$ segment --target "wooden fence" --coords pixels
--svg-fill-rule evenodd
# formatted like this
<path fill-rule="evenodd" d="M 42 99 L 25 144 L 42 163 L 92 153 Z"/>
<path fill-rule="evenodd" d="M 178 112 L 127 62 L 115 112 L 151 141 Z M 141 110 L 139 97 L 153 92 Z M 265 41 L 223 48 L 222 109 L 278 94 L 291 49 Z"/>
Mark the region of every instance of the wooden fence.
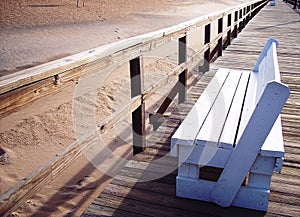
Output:
<path fill-rule="evenodd" d="M 163 78 L 143 91 L 142 79 L 132 79 L 131 86 L 131 101 L 98 125 L 94 131 L 82 137 L 70 145 L 45 164 L 0 196 L 0 215 L 5 217 L 41 189 L 70 165 L 81 153 L 84 149 L 88 147 L 99 132 L 109 129 L 123 116 L 131 113 L 133 132 L 133 153 L 137 154 L 145 149 L 145 104 L 156 91 L 168 82 L 169 78 L 177 75 L 178 81 L 155 114 L 150 117 L 152 123 L 159 122 L 159 115 L 163 114 L 177 94 L 179 102 L 183 102 L 185 98 L 189 67 L 201 54 L 205 60 L 201 68 L 205 71 L 209 70 L 209 62 L 222 54 L 223 49 L 231 43 L 232 38 L 237 37 L 237 35 L 257 12 L 269 2 L 266 0 L 256 0 L 191 20 L 181 24 L 143 35 L 127 39 L 75 55 L 6 76 L 0 78 L 0 115 L 5 114 L 44 96 L 55 93 L 75 82 L 84 72 L 89 73 L 94 70 L 105 69 L 110 66 L 116 65 L 122 60 L 128 60 L 130 67 L 130 76 L 142 78 L 142 58 L 143 53 L 150 51 L 175 39 L 179 42 L 178 51 L 178 66 L 170 72 Z M 204 45 L 192 56 L 187 59 L 187 36 L 191 31 L 204 27 Z M 212 27 L 217 28 L 217 35 L 212 38 Z M 83 70 L 89 65 L 89 70 Z M 217 21 L 217 25 L 211 24 Z M 59 79 L 61 84 L 57 85 Z"/>
<path fill-rule="evenodd" d="M 293 5 L 293 9 L 298 9 L 296 8 L 300 9 L 300 0 L 283 0 L 283 1 L 292 5 Z"/>

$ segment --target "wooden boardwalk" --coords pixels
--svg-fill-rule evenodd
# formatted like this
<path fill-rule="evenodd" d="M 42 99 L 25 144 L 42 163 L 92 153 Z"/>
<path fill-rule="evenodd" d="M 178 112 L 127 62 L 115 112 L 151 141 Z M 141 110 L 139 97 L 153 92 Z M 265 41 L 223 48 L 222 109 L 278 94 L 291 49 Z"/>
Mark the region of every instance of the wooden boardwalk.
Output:
<path fill-rule="evenodd" d="M 276 7 L 266 6 L 246 27 L 215 63 L 211 65 L 211 70 L 202 77 L 198 83 L 193 86 L 189 92 L 187 101 L 166 120 L 157 132 L 157 136 L 147 141 L 149 146 L 146 151 L 135 156 L 121 171 L 83 214 L 83 216 L 300 216 L 300 112 L 300 16 L 291 9 L 291 7 L 280 1 L 276 1 Z M 281 174 L 275 174 L 272 179 L 269 208 L 267 213 L 233 207 L 223 208 L 211 203 L 179 198 L 175 196 L 175 180 L 177 173 L 177 169 L 165 176 L 151 181 L 143 182 L 134 182 L 139 178 L 147 179 L 158 176 L 162 168 L 173 170 L 177 164 L 177 160 L 166 155 L 169 150 L 171 136 L 176 130 L 182 119 L 189 111 L 218 68 L 222 67 L 252 69 L 260 52 L 266 41 L 271 36 L 279 41 L 278 56 L 282 79 L 284 83 L 288 84 L 291 90 L 291 95 L 282 112 L 283 131 L 286 151 L 284 165 Z M 160 162 L 152 161 L 161 158 Z"/>

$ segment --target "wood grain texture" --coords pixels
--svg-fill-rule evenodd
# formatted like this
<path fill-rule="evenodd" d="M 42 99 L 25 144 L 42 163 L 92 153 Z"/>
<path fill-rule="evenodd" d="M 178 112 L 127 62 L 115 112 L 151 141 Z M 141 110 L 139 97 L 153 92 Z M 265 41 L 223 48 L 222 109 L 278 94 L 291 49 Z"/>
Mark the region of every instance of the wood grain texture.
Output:
<path fill-rule="evenodd" d="M 300 38 L 297 36 L 300 34 L 299 21 L 299 15 L 295 13 L 284 3 L 277 1 L 275 7 L 266 7 L 261 11 L 249 23 L 240 34 L 223 53 L 223 56 L 218 58 L 216 62 L 211 65 L 211 70 L 201 78 L 199 82 L 195 84 L 188 94 L 188 99 L 186 103 L 182 105 L 182 110 L 175 112 L 163 124 L 171 133 L 179 123 L 175 121 L 182 120 L 178 117 L 187 115 L 190 110 L 209 82 L 218 68 L 236 68 L 241 65 L 246 69 L 251 70 L 261 51 L 267 39 L 271 37 L 276 38 L 280 43 L 278 50 L 278 59 L 281 71 L 281 77 L 282 81 L 290 86 L 291 90 L 291 95 L 282 112 L 282 122 L 285 147 L 286 147 L 285 161 L 281 174 L 274 174 L 272 178 L 268 212 L 259 212 L 246 209 L 231 207 L 225 209 L 210 203 L 180 198 L 175 196 L 175 191 L 174 174 L 171 179 L 157 180 L 142 183 L 140 182 L 128 182 L 131 170 L 127 170 L 122 173 L 122 180 L 114 179 L 111 183 L 99 196 L 108 195 L 114 195 L 122 198 L 124 202 L 128 199 L 132 199 L 145 202 L 144 205 L 150 207 L 154 204 L 159 204 L 162 210 L 166 207 L 175 207 L 180 210 L 193 211 L 198 216 L 265 216 L 269 217 L 290 216 L 297 216 L 300 212 L 299 199 L 300 195 L 298 189 L 300 189 L 300 156 L 298 152 L 300 147 L 299 143 L 300 139 L 299 133 L 300 127 L 300 102 L 299 75 L 299 58 L 296 54 L 300 48 Z M 118 212 L 130 211 L 130 208 L 123 209 L 122 205 L 112 207 L 103 201 L 101 204 L 92 203 L 93 209 L 88 213 L 93 216 L 114 215 L 118 216 Z M 135 156 L 140 160 L 150 162 L 154 159 L 160 157 L 152 154 L 142 154 Z M 160 147 L 165 150 L 170 144 L 170 139 L 172 132 L 166 140 L 160 140 L 160 144 L 154 147 L 158 149 Z M 146 215 L 155 216 L 150 210 Z M 168 215 L 165 213 L 159 216 Z M 239 58 L 235 57 L 239 54 Z"/>

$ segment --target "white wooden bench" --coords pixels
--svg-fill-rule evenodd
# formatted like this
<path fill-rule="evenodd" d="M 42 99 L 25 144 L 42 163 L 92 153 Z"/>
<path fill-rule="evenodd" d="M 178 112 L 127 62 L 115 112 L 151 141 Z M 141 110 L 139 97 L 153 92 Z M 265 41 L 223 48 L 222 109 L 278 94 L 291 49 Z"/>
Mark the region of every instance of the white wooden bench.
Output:
<path fill-rule="evenodd" d="M 171 155 L 178 157 L 179 166 L 176 184 L 176 195 L 181 197 L 213 202 L 225 207 L 230 205 L 258 210 L 267 211 L 271 178 L 273 171 L 280 172 L 283 163 L 284 151 L 280 113 L 290 93 L 288 86 L 281 83 L 276 50 L 278 43 L 275 39 L 269 39 L 260 56 L 252 72 L 248 71 L 228 69 L 219 69 L 211 81 L 171 139 Z"/>

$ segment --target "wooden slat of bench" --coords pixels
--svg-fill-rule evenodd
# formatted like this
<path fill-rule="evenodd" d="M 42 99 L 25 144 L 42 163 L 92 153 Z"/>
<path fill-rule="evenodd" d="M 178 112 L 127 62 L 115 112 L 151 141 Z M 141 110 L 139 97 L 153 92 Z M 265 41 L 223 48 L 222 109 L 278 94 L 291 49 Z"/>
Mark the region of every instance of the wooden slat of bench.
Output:
<path fill-rule="evenodd" d="M 204 152 L 205 147 L 203 146 L 196 146 L 192 147 L 184 146 L 180 146 L 179 148 L 180 152 L 179 159 L 178 158 L 179 164 L 184 163 L 182 162 L 196 165 L 200 165 L 200 163 L 204 163 L 199 160 Z M 210 157 L 210 159 L 205 162 L 205 166 L 209 166 L 223 168 L 226 164 L 226 163 L 232 152 L 233 151 L 228 149 L 222 148 L 218 148 L 214 153 L 214 155 Z"/>
<path fill-rule="evenodd" d="M 192 179 L 178 176 L 176 179 L 177 188 L 176 191 L 177 195 L 181 197 L 187 197 L 192 199 L 208 201 L 211 202 L 210 192 L 212 191 L 216 183 L 214 181 L 210 181 L 198 179 Z M 238 195 L 233 201 L 233 206 L 241 206 L 245 208 L 249 208 L 259 210 L 265 210 L 268 203 L 269 190 L 257 188 L 253 188 L 241 187 L 239 190 Z"/>
<path fill-rule="evenodd" d="M 207 146 L 213 146 L 217 148 L 220 136 L 231 106 L 242 74 L 241 71 L 231 70 L 222 88 L 222 89 L 210 111 L 196 139 L 196 145 Z"/>
<path fill-rule="evenodd" d="M 241 118 L 237 136 L 236 141 L 237 143 L 240 139 L 241 135 L 245 128 L 255 107 L 255 100 L 253 99 L 256 99 L 257 79 L 258 74 L 256 73 L 251 73 L 250 76 L 248 84 L 247 91 L 245 98 L 244 105 Z"/>
<path fill-rule="evenodd" d="M 208 85 L 187 116 L 175 133 L 172 137 L 171 142 L 171 156 L 177 156 L 177 144 L 186 145 L 193 145 L 195 139 L 208 114 L 218 95 L 220 90 L 224 83 L 229 73 L 229 69 L 220 69 L 212 79 Z"/>
<path fill-rule="evenodd" d="M 225 124 L 219 142 L 219 147 L 227 148 L 228 149 L 232 149 L 237 132 L 239 122 L 243 104 L 247 87 L 247 86 L 249 79 L 250 71 L 242 71 L 242 74 L 237 90 L 233 101 Z M 232 70 L 230 71 L 234 72 L 237 70 Z"/>
<path fill-rule="evenodd" d="M 284 156 L 284 151 L 283 138 L 282 133 L 281 120 L 280 116 L 279 116 L 276 121 L 266 140 L 263 145 L 260 151 L 260 154 L 263 156 L 278 157 L 280 158 Z"/>
<path fill-rule="evenodd" d="M 276 50 L 276 43 L 271 40 L 270 39 L 264 49 L 267 48 L 267 50 L 265 50 L 260 54 L 265 56 L 264 57 L 261 61 L 260 65 L 259 66 L 259 71 L 257 81 L 257 88 L 256 93 L 257 91 L 256 97 L 256 101 L 257 103 L 265 87 L 269 81 L 280 81 L 280 75 L 277 57 Z M 255 66 L 253 71 L 255 72 Z"/>

